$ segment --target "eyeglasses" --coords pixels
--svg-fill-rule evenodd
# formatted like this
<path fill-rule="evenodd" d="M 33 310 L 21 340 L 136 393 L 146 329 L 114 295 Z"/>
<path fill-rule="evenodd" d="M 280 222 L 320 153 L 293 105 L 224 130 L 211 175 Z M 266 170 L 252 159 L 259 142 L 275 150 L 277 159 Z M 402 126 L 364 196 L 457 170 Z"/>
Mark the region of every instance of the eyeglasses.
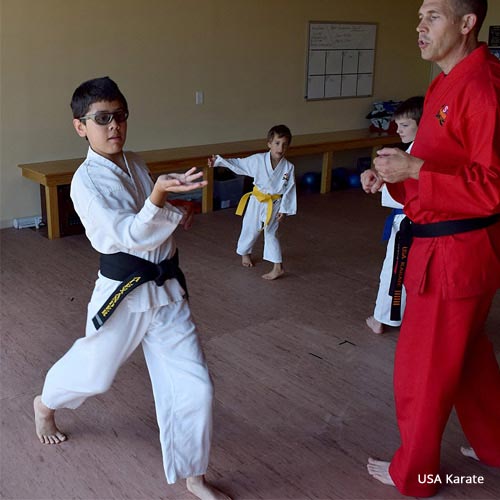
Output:
<path fill-rule="evenodd" d="M 118 110 L 114 112 L 98 112 L 94 114 L 84 116 L 78 119 L 84 123 L 87 119 L 92 119 L 97 125 L 105 126 L 111 123 L 113 119 L 118 123 L 122 123 L 126 121 L 129 115 L 128 111 L 124 110 Z"/>

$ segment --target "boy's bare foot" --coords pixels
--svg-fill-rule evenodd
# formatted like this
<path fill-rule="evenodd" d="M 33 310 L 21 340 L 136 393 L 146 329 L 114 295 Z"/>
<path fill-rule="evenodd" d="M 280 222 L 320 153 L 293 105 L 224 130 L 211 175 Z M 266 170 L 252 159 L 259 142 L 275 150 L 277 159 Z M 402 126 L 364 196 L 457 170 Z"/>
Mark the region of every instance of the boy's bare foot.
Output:
<path fill-rule="evenodd" d="M 242 266 L 245 267 L 253 267 L 254 265 L 251 259 L 251 255 L 249 254 L 242 256 Z"/>
<path fill-rule="evenodd" d="M 472 447 L 466 447 L 462 446 L 460 449 L 461 452 L 464 456 L 475 459 L 475 460 L 479 461 L 479 459 Z"/>
<path fill-rule="evenodd" d="M 375 319 L 374 316 L 370 316 L 365 320 L 368 327 L 376 334 L 381 334 L 384 332 L 384 328 L 382 323 Z"/>
<path fill-rule="evenodd" d="M 36 396 L 34 400 L 34 408 L 36 432 L 39 439 L 42 444 L 58 444 L 66 440 L 67 436 L 61 432 L 59 430 L 56 426 L 54 417 L 55 411 L 47 407 L 41 400 L 41 396 Z"/>
<path fill-rule="evenodd" d="M 186 479 L 186 486 L 188 490 L 194 495 L 201 500 L 231 500 L 230 497 L 207 482 L 202 474 L 201 476 L 193 476 Z"/>
<path fill-rule="evenodd" d="M 370 475 L 384 484 L 395 486 L 395 485 L 389 473 L 390 462 L 376 460 L 370 457 L 368 460 L 367 469 Z"/>
<path fill-rule="evenodd" d="M 275 263 L 271 272 L 262 275 L 262 279 L 263 278 L 267 280 L 274 280 L 278 278 L 284 274 L 284 270 L 283 267 L 281 263 Z"/>

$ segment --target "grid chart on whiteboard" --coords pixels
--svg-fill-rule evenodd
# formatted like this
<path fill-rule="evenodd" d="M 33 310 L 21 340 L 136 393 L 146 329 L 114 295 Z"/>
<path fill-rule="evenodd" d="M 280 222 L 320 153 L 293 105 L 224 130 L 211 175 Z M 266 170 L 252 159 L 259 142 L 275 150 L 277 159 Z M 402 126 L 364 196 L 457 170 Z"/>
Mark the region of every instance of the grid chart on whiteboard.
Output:
<path fill-rule="evenodd" d="M 376 24 L 355 24 L 318 22 L 309 24 L 309 42 L 307 68 L 306 99 L 321 99 L 370 96 L 373 92 L 373 79 L 375 52 Z"/>

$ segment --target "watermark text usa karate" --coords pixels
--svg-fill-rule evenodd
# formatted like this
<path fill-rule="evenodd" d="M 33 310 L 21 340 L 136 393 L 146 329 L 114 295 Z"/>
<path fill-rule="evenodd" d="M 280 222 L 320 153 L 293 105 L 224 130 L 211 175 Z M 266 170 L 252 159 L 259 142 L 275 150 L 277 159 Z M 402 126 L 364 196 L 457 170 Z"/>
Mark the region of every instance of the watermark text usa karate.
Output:
<path fill-rule="evenodd" d="M 421 484 L 485 484 L 484 476 L 478 475 L 464 475 L 448 474 L 444 475 L 436 474 L 418 474 L 418 482 Z"/>

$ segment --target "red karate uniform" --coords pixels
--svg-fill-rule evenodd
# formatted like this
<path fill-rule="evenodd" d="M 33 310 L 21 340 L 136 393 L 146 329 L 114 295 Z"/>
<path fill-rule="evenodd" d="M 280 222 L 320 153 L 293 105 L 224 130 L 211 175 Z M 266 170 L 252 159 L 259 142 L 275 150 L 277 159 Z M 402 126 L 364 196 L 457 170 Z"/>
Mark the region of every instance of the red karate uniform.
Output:
<path fill-rule="evenodd" d="M 414 238 L 410 249 L 404 282 L 407 293 L 407 303 L 395 357 L 394 384 L 397 417 L 402 443 L 392 459 L 389 472 L 397 488 L 405 495 L 423 497 L 435 494 L 439 484 L 426 484 L 424 474 L 439 474 L 441 438 L 451 410 L 455 407 L 466 437 L 482 462 L 500 468 L 500 372 L 493 348 L 484 331 L 485 324 L 493 297 L 500 286 L 500 222 L 486 228 L 436 238 Z M 448 75 L 440 74 L 430 86 L 425 99 L 423 114 L 411 154 L 424 160 L 418 181 L 412 179 L 388 186 L 392 196 L 403 204 L 405 213 L 412 221 L 422 224 L 450 220 L 483 217 L 500 213 L 500 62 L 490 54 L 485 44 L 481 45 L 453 68 Z"/>

